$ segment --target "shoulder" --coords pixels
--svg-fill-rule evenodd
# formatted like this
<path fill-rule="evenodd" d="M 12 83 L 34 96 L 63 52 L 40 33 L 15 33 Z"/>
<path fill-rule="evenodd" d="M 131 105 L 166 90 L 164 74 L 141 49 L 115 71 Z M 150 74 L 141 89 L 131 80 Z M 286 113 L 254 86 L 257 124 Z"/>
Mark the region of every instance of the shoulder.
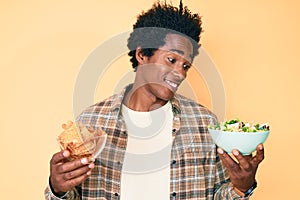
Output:
<path fill-rule="evenodd" d="M 86 125 L 102 124 L 106 120 L 115 118 L 117 115 L 114 111 L 114 110 L 118 111 L 120 109 L 122 100 L 122 95 L 118 94 L 115 94 L 99 102 L 98 102 L 82 111 L 82 113 L 77 117 L 76 121 L 80 121 L 82 123 Z"/>
<path fill-rule="evenodd" d="M 195 117 L 206 118 L 210 118 L 214 121 L 217 121 L 217 116 L 210 110 L 206 107 L 200 104 L 193 100 L 179 94 L 176 94 L 175 98 L 179 101 L 181 112 L 184 115 L 192 115 Z"/>
<path fill-rule="evenodd" d="M 91 106 L 85 109 L 82 113 L 105 113 L 109 112 L 112 108 L 115 102 L 119 95 L 115 94 L 99 102 L 98 102 Z"/>

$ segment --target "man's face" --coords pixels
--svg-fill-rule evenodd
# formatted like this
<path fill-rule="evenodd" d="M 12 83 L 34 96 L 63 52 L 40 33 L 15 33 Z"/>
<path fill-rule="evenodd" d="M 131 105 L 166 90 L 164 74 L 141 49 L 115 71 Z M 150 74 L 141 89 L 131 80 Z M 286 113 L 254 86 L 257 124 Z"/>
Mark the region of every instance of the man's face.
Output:
<path fill-rule="evenodd" d="M 182 81 L 186 78 L 188 69 L 191 67 L 193 48 L 192 44 L 189 39 L 183 36 L 176 34 L 168 34 L 165 39 L 165 44 L 155 51 L 154 55 L 150 57 L 146 57 L 143 61 L 143 63 L 138 66 L 137 71 L 137 79 L 141 86 L 146 87 L 147 91 L 151 93 L 158 98 L 162 100 L 167 101 L 171 99 L 174 95 Z"/>

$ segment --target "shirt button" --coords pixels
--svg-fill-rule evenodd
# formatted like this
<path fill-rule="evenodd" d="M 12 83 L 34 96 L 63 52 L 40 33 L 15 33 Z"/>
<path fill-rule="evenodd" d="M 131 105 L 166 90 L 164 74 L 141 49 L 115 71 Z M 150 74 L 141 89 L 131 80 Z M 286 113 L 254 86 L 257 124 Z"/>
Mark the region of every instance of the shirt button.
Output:
<path fill-rule="evenodd" d="M 172 165 L 175 165 L 176 164 L 176 160 L 173 160 L 172 163 Z"/>
<path fill-rule="evenodd" d="M 171 130 L 174 132 L 176 132 L 176 129 Z"/>
<path fill-rule="evenodd" d="M 173 192 L 172 195 L 174 198 L 176 196 L 176 192 Z"/>
<path fill-rule="evenodd" d="M 114 194 L 116 197 L 120 195 L 117 193 Z"/>

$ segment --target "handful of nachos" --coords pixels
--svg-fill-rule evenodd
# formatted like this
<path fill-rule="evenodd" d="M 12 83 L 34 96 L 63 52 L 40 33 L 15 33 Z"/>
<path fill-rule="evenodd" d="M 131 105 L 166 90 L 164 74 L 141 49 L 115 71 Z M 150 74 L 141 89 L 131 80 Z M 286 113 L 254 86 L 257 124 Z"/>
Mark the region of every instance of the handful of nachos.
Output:
<path fill-rule="evenodd" d="M 104 146 L 106 141 L 107 134 L 101 129 L 95 131 L 84 126 L 80 124 L 78 125 L 72 121 L 68 121 L 68 122 L 61 125 L 64 130 L 58 137 L 58 141 L 60 145 L 61 150 L 68 150 L 70 153 L 70 160 L 80 159 L 85 157 L 89 159 L 94 160 L 96 156 L 100 153 Z"/>

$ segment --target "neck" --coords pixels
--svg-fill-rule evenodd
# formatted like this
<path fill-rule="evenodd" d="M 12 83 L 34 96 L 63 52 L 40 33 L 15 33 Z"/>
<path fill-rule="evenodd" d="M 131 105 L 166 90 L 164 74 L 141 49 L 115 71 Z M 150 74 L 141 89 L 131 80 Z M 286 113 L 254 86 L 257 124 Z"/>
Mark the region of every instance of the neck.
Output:
<path fill-rule="evenodd" d="M 125 95 L 124 101 L 123 103 L 129 108 L 136 111 L 143 111 L 145 112 L 157 109 L 158 108 L 159 108 L 167 103 L 167 101 L 160 99 L 159 99 L 155 96 L 149 92 L 150 91 L 146 89 L 147 85 L 137 88 L 133 85 L 133 88 L 126 94 Z"/>

